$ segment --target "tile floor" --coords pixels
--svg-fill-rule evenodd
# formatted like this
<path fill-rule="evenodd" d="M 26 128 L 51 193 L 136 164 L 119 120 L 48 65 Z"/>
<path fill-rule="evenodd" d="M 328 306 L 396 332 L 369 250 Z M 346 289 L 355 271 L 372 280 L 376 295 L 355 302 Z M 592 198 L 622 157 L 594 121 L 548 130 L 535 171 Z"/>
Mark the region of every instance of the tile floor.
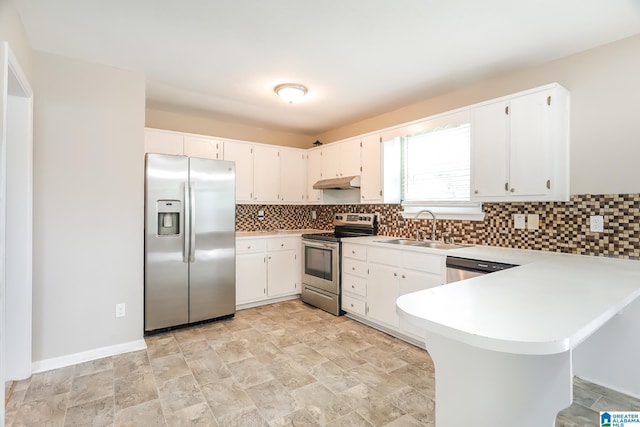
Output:
<path fill-rule="evenodd" d="M 147 337 L 147 349 L 33 375 L 31 379 L 17 383 L 6 409 L 6 426 L 286 426 L 434 426 L 434 369 L 427 352 L 344 317 L 335 317 L 294 300 L 286 302 L 239 311 L 234 319 Z M 569 427 L 597 426 L 599 410 L 640 410 L 640 401 L 576 378 L 575 385 L 575 404 L 559 414 L 556 426 Z"/>

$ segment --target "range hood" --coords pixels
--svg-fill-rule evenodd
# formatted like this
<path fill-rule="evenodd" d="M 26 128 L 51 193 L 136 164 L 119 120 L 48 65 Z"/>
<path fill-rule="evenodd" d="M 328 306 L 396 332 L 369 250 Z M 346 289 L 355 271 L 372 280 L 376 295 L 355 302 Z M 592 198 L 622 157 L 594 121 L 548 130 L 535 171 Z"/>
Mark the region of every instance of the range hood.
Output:
<path fill-rule="evenodd" d="M 313 189 L 319 190 L 324 189 L 334 189 L 343 190 L 356 188 L 360 188 L 361 177 L 359 176 L 336 177 L 336 178 L 325 179 L 317 181 L 313 186 Z"/>

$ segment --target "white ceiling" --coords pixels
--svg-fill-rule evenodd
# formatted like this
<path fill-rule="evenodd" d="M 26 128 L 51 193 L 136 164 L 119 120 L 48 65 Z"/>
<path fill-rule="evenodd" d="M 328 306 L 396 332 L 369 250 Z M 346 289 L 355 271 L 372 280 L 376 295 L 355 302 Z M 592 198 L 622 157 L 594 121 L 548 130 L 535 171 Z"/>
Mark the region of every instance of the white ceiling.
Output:
<path fill-rule="evenodd" d="M 209 115 L 215 118 L 311 135 L 404 106 L 477 80 L 551 60 L 640 33 L 640 0 L 397 0 L 182 0 L 14 0 L 34 49 L 146 73 L 148 105 Z M 310 89 L 307 98 L 299 104 L 286 104 L 273 93 L 273 86 L 285 82 L 303 83 Z"/>

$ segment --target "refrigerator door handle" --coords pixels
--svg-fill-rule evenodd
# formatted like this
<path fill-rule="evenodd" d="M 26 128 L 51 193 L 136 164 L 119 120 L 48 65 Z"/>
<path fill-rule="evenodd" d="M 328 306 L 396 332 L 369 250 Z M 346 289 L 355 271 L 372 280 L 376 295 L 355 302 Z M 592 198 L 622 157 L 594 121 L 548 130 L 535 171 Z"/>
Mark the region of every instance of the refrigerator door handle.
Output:
<path fill-rule="evenodd" d="M 189 262 L 194 263 L 195 261 L 195 189 L 192 183 L 189 187 L 190 197 L 189 208 L 190 216 L 190 220 L 189 257 Z"/>
<path fill-rule="evenodd" d="M 191 232 L 190 220 L 187 215 L 191 212 L 191 209 L 189 195 L 190 192 L 188 183 L 184 183 L 184 206 L 183 213 L 184 211 L 183 220 L 184 224 L 183 243 L 183 263 L 187 263 L 190 261 L 189 252 L 189 239 Z"/>

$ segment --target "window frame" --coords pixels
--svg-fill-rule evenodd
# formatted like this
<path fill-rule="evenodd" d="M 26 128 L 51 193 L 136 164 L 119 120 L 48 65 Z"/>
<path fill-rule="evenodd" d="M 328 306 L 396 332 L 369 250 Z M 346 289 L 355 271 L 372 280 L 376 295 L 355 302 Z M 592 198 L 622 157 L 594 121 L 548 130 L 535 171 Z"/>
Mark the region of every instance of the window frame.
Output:
<path fill-rule="evenodd" d="M 420 209 L 428 209 L 434 212 L 439 219 L 483 220 L 482 203 L 472 200 L 471 189 L 468 201 L 438 200 L 417 200 L 405 201 L 406 165 L 405 161 L 406 153 L 406 145 L 405 138 L 439 130 L 468 124 L 470 141 L 469 148 L 470 152 L 469 179 L 471 185 L 472 175 L 472 149 L 473 143 L 472 138 L 473 126 L 471 110 L 465 109 L 457 111 L 445 113 L 413 123 L 409 125 L 394 129 L 392 133 L 387 133 L 386 139 L 401 137 L 400 175 L 401 181 L 401 198 L 400 203 L 403 207 L 403 218 L 412 218 Z"/>

